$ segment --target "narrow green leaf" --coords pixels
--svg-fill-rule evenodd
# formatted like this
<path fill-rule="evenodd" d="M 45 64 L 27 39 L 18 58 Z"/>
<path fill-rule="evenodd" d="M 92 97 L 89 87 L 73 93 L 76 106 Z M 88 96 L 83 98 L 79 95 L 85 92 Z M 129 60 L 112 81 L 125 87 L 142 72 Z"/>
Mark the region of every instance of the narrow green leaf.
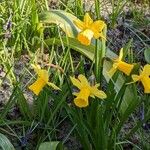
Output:
<path fill-rule="evenodd" d="M 16 99 L 19 106 L 21 112 L 26 119 L 30 119 L 29 118 L 31 119 L 32 116 L 31 113 L 28 102 L 27 102 L 26 98 L 25 98 L 23 93 L 19 86 L 17 86 L 17 89 L 15 95 L 15 99 Z"/>

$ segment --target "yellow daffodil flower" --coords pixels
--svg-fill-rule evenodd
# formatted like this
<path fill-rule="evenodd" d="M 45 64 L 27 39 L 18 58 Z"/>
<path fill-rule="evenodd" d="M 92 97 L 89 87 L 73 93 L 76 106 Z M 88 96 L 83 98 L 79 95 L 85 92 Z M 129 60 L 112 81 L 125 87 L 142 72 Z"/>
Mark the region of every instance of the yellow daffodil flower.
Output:
<path fill-rule="evenodd" d="M 82 44 L 86 45 L 90 45 L 91 41 L 91 40 L 94 36 L 95 39 L 98 39 L 100 37 L 104 38 L 105 40 L 105 38 L 102 33 L 103 28 L 107 25 L 103 22 L 104 21 L 98 20 L 93 22 L 93 21 L 87 12 L 84 17 L 84 19 L 85 20 L 81 21 L 79 19 L 74 21 L 75 25 L 82 31 L 78 34 L 77 38 Z"/>
<path fill-rule="evenodd" d="M 140 75 L 132 75 L 132 78 L 134 82 L 141 81 L 144 87 L 144 93 L 150 93 L 150 64 L 149 66 L 148 64 L 144 66 L 143 71 L 140 71 Z"/>
<path fill-rule="evenodd" d="M 113 62 L 114 62 L 112 67 L 108 73 L 111 77 L 117 70 L 117 69 L 121 71 L 127 75 L 131 75 L 130 74 L 134 66 L 133 64 L 129 64 L 123 61 L 122 62 L 123 54 L 123 47 L 120 51 L 119 58 L 118 59 L 114 59 Z"/>
<path fill-rule="evenodd" d="M 105 93 L 102 91 L 98 89 L 99 85 L 99 84 L 94 85 L 96 86 L 90 86 L 90 85 L 87 80 L 85 76 L 81 75 L 80 76 L 79 74 L 78 79 L 74 78 L 75 77 L 70 77 L 71 80 L 73 84 L 74 85 L 81 91 L 78 93 L 72 93 L 76 96 L 77 96 L 74 100 L 75 105 L 81 108 L 84 107 L 88 106 L 89 104 L 88 98 L 89 96 L 95 98 L 95 96 L 101 99 L 105 99 L 107 97 Z"/>
<path fill-rule="evenodd" d="M 32 66 L 37 74 L 38 76 L 37 80 L 31 85 L 30 84 L 29 89 L 35 93 L 37 96 L 46 84 L 47 85 L 48 85 L 52 87 L 56 90 L 60 90 L 59 87 L 58 87 L 54 84 L 50 82 L 48 82 L 49 78 L 48 71 L 43 69 L 41 69 L 39 65 L 33 65 L 32 63 Z"/>

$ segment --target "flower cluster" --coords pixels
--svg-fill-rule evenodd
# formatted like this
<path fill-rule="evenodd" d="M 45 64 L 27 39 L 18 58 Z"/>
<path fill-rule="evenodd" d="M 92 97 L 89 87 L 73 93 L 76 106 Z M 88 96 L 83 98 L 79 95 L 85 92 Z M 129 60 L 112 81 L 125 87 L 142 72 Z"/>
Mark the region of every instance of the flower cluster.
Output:
<path fill-rule="evenodd" d="M 113 62 L 114 62 L 112 67 L 108 73 L 111 76 L 115 73 L 117 69 L 125 74 L 129 76 L 131 74 L 132 70 L 134 67 L 134 65 L 133 64 L 129 64 L 123 61 L 122 62 L 123 54 L 123 49 L 121 49 L 120 52 L 119 57 L 118 59 L 114 59 Z M 149 66 L 148 64 L 144 66 L 143 70 L 144 71 L 140 70 L 140 75 L 134 75 L 136 74 L 131 75 L 131 76 L 133 80 L 132 84 L 133 83 L 139 81 L 141 81 L 144 87 L 144 93 L 150 93 L 150 64 Z"/>
<path fill-rule="evenodd" d="M 89 97 L 93 98 L 97 97 L 100 99 L 107 99 L 107 95 L 102 91 L 97 88 L 101 85 L 97 84 L 93 85 L 95 86 L 91 86 L 85 76 L 80 74 L 77 79 L 73 77 L 69 77 L 74 86 L 78 87 L 79 92 L 73 93 L 76 97 L 74 100 L 75 105 L 81 108 L 86 107 L 89 105 Z M 119 56 L 118 58 L 112 60 L 113 62 L 112 68 L 109 70 L 108 74 L 112 77 L 114 73 L 118 70 L 122 72 L 127 76 L 132 75 L 131 76 L 133 80 L 132 84 L 133 83 L 139 81 L 143 84 L 145 93 L 150 93 L 150 65 L 146 64 L 142 70 L 141 70 L 139 75 L 131 74 L 134 67 L 134 64 L 130 64 L 124 61 L 123 60 L 123 47 L 120 51 Z M 83 21 L 77 20 L 74 21 L 75 25 L 80 29 L 80 31 L 77 36 L 77 38 L 82 44 L 86 45 L 90 45 L 93 37 L 96 39 L 100 38 L 106 39 L 106 38 L 103 34 L 103 30 L 106 26 L 106 25 L 103 20 L 102 22 L 101 20 L 95 21 L 92 20 L 88 13 L 86 13 Z M 61 89 L 54 84 L 50 82 L 49 81 L 49 75 L 47 70 L 43 69 L 41 69 L 39 65 L 31 65 L 34 69 L 38 76 L 37 80 L 31 85 L 30 84 L 29 89 L 35 93 L 37 96 L 43 88 L 44 86 L 48 85 L 52 87 L 57 90 Z"/>
<path fill-rule="evenodd" d="M 77 38 L 82 44 L 86 45 L 90 45 L 92 37 L 93 38 L 97 39 L 100 37 L 104 39 L 106 39 L 103 34 L 102 32 L 106 25 L 103 21 L 100 20 L 96 21 L 93 22 L 93 21 L 87 12 L 84 17 L 84 21 L 76 20 L 74 22 L 79 29 L 81 30 L 78 35 Z M 113 60 L 113 64 L 112 67 L 108 73 L 111 77 L 112 77 L 114 73 L 118 70 L 122 72 L 128 76 L 130 75 L 134 67 L 134 64 L 130 64 L 123 61 L 123 48 L 120 50 L 119 57 Z M 146 93 L 150 93 L 150 64 L 149 66 L 148 64 L 144 66 L 143 71 L 140 71 L 140 75 L 131 75 L 133 82 L 141 81 L 144 87 L 144 92 Z M 76 102 L 78 99 L 77 97 Z M 79 95 L 80 97 L 80 92 Z"/>

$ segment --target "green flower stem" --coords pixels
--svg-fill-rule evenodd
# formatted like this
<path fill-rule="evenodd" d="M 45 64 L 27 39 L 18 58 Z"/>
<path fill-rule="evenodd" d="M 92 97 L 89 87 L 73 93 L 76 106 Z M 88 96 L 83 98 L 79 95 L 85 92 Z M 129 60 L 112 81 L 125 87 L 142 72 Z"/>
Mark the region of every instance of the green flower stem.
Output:
<path fill-rule="evenodd" d="M 96 40 L 95 47 L 95 74 L 97 82 L 100 83 L 102 77 L 103 65 L 103 58 L 105 57 L 106 51 L 106 40 L 104 39 L 101 40 L 103 41 Z M 104 38 L 105 36 L 106 38 L 107 27 L 105 27 L 103 31 Z"/>
<path fill-rule="evenodd" d="M 97 82 L 101 81 L 99 79 L 100 74 L 99 65 L 100 60 L 99 59 L 100 54 L 101 56 L 100 51 L 98 47 L 98 40 L 96 40 L 95 47 L 95 75 Z"/>
<path fill-rule="evenodd" d="M 106 39 L 103 39 L 102 38 L 102 43 L 101 47 L 102 53 L 102 58 L 104 58 L 106 54 Z M 103 30 L 103 34 L 105 38 L 108 38 L 106 37 L 107 35 L 107 26 L 105 26 Z"/>
<path fill-rule="evenodd" d="M 95 0 L 95 10 L 97 18 L 98 19 L 100 19 L 101 15 L 100 17 L 100 0 Z"/>
<path fill-rule="evenodd" d="M 75 2 L 76 4 L 76 8 L 75 6 L 76 10 L 76 15 L 80 17 L 83 13 L 83 9 L 84 11 L 83 6 L 83 1 L 81 0 L 76 0 Z"/>

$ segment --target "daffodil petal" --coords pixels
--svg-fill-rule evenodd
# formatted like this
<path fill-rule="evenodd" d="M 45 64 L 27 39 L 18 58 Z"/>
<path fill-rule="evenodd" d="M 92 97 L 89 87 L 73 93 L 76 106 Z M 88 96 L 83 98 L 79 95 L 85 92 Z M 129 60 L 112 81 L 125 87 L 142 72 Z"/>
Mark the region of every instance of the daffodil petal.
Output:
<path fill-rule="evenodd" d="M 47 82 L 47 85 L 51 86 L 53 89 L 58 90 L 62 90 L 54 84 L 55 83 Z"/>
<path fill-rule="evenodd" d="M 117 63 L 114 63 L 112 68 L 108 71 L 108 74 L 111 78 L 117 70 Z"/>
<path fill-rule="evenodd" d="M 46 84 L 46 83 L 42 78 L 38 78 L 33 84 L 28 87 L 31 91 L 33 91 L 37 96 L 43 88 Z"/>
<path fill-rule="evenodd" d="M 71 93 L 75 96 L 78 96 L 80 94 L 76 92 Z"/>
<path fill-rule="evenodd" d="M 40 69 L 42 68 L 38 65 L 31 64 L 31 66 L 32 66 L 34 70 L 40 78 L 44 78 L 42 79 L 46 81 L 44 82 L 48 82 L 49 74 L 48 76 L 48 71 L 44 69 Z"/>
<path fill-rule="evenodd" d="M 150 65 L 148 64 L 144 66 L 143 70 L 142 75 L 145 76 L 149 77 L 150 75 Z"/>
<path fill-rule="evenodd" d="M 91 29 L 98 31 L 96 32 L 101 32 L 103 30 L 106 25 L 104 22 L 105 21 L 97 20 L 99 21 L 94 21 L 91 26 Z"/>
<path fill-rule="evenodd" d="M 141 80 L 142 83 L 144 87 L 144 93 L 150 93 L 150 78 L 148 77 L 143 77 Z"/>
<path fill-rule="evenodd" d="M 95 39 L 97 39 L 102 36 L 102 34 L 96 31 L 94 31 L 94 35 L 93 35 Z"/>
<path fill-rule="evenodd" d="M 92 31 L 94 32 L 94 35 L 93 35 L 95 39 L 102 38 L 104 40 L 106 40 L 106 38 L 101 31 L 100 33 L 96 31 Z"/>
<path fill-rule="evenodd" d="M 88 81 L 84 75 L 80 74 L 78 77 L 78 78 L 80 81 L 83 87 L 84 84 L 85 88 L 87 86 L 89 86 L 89 85 Z"/>
<path fill-rule="evenodd" d="M 80 81 L 77 79 L 73 77 L 70 77 L 70 79 L 73 85 L 77 87 L 79 89 L 81 89 L 82 85 Z"/>
<path fill-rule="evenodd" d="M 134 82 L 136 82 L 140 80 L 140 76 L 136 75 L 132 75 L 132 78 Z"/>
<path fill-rule="evenodd" d="M 97 88 L 101 85 L 98 83 L 93 87 Z"/>
<path fill-rule="evenodd" d="M 48 82 L 49 78 L 48 71 L 43 69 L 41 69 L 38 71 L 38 75 L 41 79 L 42 77 L 44 81 L 45 79 L 45 82 Z"/>
<path fill-rule="evenodd" d="M 123 48 L 121 48 L 119 55 L 119 56 L 118 60 L 121 61 L 123 57 Z"/>
<path fill-rule="evenodd" d="M 108 98 L 107 97 L 107 96 L 104 92 L 99 90 L 100 91 L 97 91 L 94 95 L 99 98 L 102 99 Z"/>
<path fill-rule="evenodd" d="M 148 64 L 144 66 L 143 71 L 140 72 L 140 75 L 132 75 L 132 78 L 134 82 L 141 81 L 144 87 L 144 93 L 150 93 L 150 64 L 149 66 Z"/>
<path fill-rule="evenodd" d="M 31 64 L 32 68 L 37 69 L 41 69 L 40 65 L 35 64 Z"/>
<path fill-rule="evenodd" d="M 93 21 L 88 13 L 86 13 L 84 17 L 84 22 L 86 27 L 87 27 L 93 23 Z"/>
<path fill-rule="evenodd" d="M 76 26 L 81 30 L 84 30 L 85 28 L 84 22 L 83 22 L 78 19 L 73 21 Z"/>
<path fill-rule="evenodd" d="M 91 93 L 90 97 L 94 98 L 96 97 L 92 94 Z"/>
<path fill-rule="evenodd" d="M 31 64 L 31 66 L 37 74 L 39 74 L 39 70 L 41 70 L 41 67 L 40 66 L 36 64 L 35 66 L 35 64 Z"/>
<path fill-rule="evenodd" d="M 128 85 L 134 83 L 138 81 L 140 81 L 140 76 L 136 75 L 133 75 L 131 76 L 132 78 L 134 80 L 128 83 L 125 84 Z"/>
<path fill-rule="evenodd" d="M 107 96 L 104 92 L 100 90 L 95 87 L 91 87 L 91 94 L 101 99 L 103 99 L 107 98 Z"/>

